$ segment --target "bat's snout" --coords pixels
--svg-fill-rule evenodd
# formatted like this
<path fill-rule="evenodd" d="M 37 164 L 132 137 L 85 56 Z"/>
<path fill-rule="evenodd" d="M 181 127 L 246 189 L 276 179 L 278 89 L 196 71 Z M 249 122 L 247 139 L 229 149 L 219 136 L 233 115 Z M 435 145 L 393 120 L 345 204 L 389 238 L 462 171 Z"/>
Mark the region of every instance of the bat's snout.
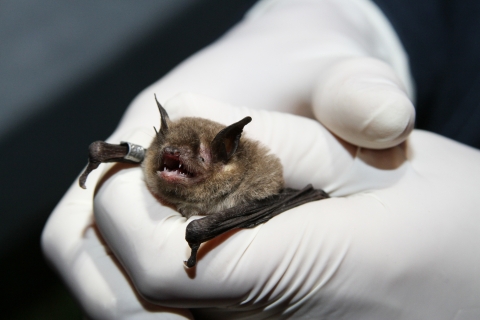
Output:
<path fill-rule="evenodd" d="M 158 171 L 162 172 L 181 176 L 185 178 L 190 178 L 195 176 L 194 172 L 188 169 L 184 162 L 182 160 L 180 155 L 182 155 L 178 149 L 174 148 L 166 147 L 163 153 L 162 160 L 158 169 Z"/>

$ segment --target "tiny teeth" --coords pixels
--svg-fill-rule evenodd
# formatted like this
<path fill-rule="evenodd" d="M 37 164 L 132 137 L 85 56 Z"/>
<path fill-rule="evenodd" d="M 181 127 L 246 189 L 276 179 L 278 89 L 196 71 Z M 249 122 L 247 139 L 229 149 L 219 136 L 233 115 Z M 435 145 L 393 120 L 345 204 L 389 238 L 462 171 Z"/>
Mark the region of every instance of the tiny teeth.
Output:
<path fill-rule="evenodd" d="M 179 168 L 183 167 L 182 166 L 182 164 L 179 164 Z"/>

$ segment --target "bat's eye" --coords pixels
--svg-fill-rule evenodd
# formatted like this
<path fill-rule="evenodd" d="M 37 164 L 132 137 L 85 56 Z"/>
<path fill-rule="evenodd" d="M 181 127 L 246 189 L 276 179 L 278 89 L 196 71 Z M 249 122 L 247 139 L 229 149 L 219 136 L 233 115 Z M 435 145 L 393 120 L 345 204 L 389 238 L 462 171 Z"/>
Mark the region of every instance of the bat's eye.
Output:
<path fill-rule="evenodd" d="M 203 157 L 200 157 L 200 159 L 203 163 L 205 161 Z"/>

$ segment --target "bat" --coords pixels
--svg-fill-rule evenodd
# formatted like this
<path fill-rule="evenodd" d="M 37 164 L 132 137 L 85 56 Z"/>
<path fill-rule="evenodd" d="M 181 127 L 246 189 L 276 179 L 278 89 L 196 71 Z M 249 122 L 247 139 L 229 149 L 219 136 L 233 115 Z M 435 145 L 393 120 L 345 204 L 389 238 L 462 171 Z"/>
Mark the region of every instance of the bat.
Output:
<path fill-rule="evenodd" d="M 187 225 L 185 238 L 191 249 L 191 254 L 185 265 L 189 268 L 196 265 L 197 251 L 202 243 L 235 228 L 251 228 L 265 222 L 280 213 L 305 203 L 328 198 L 328 194 L 322 190 L 315 189 L 309 184 L 302 191 L 284 187 L 283 169 L 279 159 L 257 141 L 242 136 L 244 126 L 253 120 L 249 116 L 228 126 L 206 119 L 193 117 L 185 117 L 175 121 L 171 121 L 166 111 L 154 96 L 159 110 L 161 123 L 160 130 L 155 129 L 155 136 L 148 149 L 125 141 L 116 146 L 99 140 L 89 146 L 89 164 L 79 179 L 80 186 L 84 188 L 88 174 L 103 162 L 141 163 L 147 187 L 154 197 L 163 204 L 171 206 L 187 218 L 197 214 L 206 216 L 191 222 Z"/>

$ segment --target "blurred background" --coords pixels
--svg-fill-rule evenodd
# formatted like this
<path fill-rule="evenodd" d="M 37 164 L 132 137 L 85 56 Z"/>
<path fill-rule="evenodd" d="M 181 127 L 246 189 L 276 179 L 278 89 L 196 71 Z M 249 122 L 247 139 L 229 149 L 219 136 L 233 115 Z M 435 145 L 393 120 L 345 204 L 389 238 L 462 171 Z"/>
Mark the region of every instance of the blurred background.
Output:
<path fill-rule="evenodd" d="M 239 20 L 256 0 L 201 0 L 121 1 L 114 0 L 52 1 L 19 0 L 15 1 L 0 1 L 0 178 L 2 185 L 0 196 L 0 280 L 2 289 L 1 310 L 3 319 L 82 319 L 81 311 L 56 274 L 46 263 L 41 253 L 39 241 L 42 229 L 49 215 L 66 190 L 86 164 L 89 142 L 108 137 L 115 128 L 127 106 L 140 91 L 161 77 L 184 59 L 215 40 Z"/>
<path fill-rule="evenodd" d="M 0 0 L 0 181 L 2 185 L 0 196 L 0 274 L 2 319 L 82 319 L 81 311 L 60 279 L 46 263 L 40 250 L 40 234 L 50 213 L 87 162 L 87 147 L 91 141 L 107 138 L 115 128 L 125 109 L 140 91 L 160 78 L 184 59 L 212 42 L 239 21 L 256 0 L 158 0 L 132 1 L 104 0 L 100 1 Z M 412 72 L 417 88 L 417 127 L 436 132 L 473 146 L 480 148 L 480 2 L 473 0 L 375 0 L 393 24 L 409 55 Z"/>

